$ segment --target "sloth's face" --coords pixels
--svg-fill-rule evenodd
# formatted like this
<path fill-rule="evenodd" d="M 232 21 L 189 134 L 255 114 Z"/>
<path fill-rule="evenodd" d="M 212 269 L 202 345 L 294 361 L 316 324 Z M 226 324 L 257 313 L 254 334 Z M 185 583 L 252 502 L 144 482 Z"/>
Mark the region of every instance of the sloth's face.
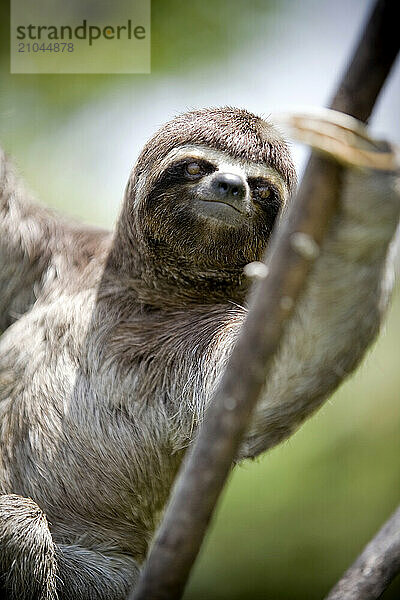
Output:
<path fill-rule="evenodd" d="M 139 194 L 142 198 L 138 207 L 142 222 L 146 223 L 146 233 L 150 242 L 183 258 L 193 258 L 198 263 L 213 268 L 226 265 L 239 266 L 261 258 L 282 205 L 286 202 L 288 191 L 285 182 L 277 171 L 265 165 L 237 159 L 222 152 L 199 146 L 185 146 L 173 150 L 164 158 L 156 172 L 139 187 Z M 140 187 L 146 192 L 140 194 Z"/>

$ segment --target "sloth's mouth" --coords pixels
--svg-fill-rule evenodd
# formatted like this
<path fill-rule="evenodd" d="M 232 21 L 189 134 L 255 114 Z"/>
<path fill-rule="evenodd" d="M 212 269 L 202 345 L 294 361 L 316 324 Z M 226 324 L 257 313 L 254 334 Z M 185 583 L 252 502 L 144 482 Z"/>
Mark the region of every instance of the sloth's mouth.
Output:
<path fill-rule="evenodd" d="M 238 213 L 243 215 L 247 213 L 246 212 L 243 207 L 239 207 L 236 203 L 228 201 L 229 200 L 211 199 L 201 199 L 202 202 L 210 203 L 219 204 L 225 205 L 231 208 Z"/>
<path fill-rule="evenodd" d="M 244 209 L 244 207 L 241 209 L 233 203 L 229 201 L 222 201 L 218 199 L 206 198 L 198 199 L 194 204 L 194 208 L 197 215 L 202 218 L 213 221 L 217 221 L 226 226 L 238 226 L 243 224 L 243 219 L 247 214 Z"/>

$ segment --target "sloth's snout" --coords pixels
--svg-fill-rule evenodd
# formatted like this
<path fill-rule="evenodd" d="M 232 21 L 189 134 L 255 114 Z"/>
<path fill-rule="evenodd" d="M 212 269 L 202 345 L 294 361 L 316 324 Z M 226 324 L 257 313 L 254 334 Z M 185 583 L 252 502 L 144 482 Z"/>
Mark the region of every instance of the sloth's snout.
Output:
<path fill-rule="evenodd" d="M 229 173 L 217 173 L 213 178 L 211 182 L 211 189 L 216 199 L 221 199 L 221 201 L 232 200 L 242 200 L 246 195 L 246 188 L 245 183 L 242 177 L 238 175 Z"/>
<path fill-rule="evenodd" d="M 224 204 L 243 214 L 247 214 L 247 207 L 246 202 L 247 192 L 246 183 L 243 177 L 239 175 L 230 173 L 218 172 L 212 175 L 198 190 L 198 195 L 199 199 L 208 202 Z"/>

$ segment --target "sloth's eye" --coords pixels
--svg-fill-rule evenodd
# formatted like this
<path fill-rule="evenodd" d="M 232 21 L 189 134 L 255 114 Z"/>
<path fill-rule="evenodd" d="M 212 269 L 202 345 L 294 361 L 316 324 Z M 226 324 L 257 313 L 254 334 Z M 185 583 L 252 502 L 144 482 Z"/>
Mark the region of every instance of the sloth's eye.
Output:
<path fill-rule="evenodd" d="M 196 182 L 206 175 L 210 174 L 216 170 L 216 167 L 211 163 L 207 161 L 193 157 L 188 157 L 173 163 L 159 176 L 159 185 L 166 187 L 178 185 L 185 181 L 188 182 Z"/>
<path fill-rule="evenodd" d="M 249 178 L 248 181 L 250 188 L 252 192 L 253 200 L 256 202 L 258 202 L 264 206 L 271 203 L 275 202 L 279 202 L 279 194 L 277 190 L 274 185 L 270 183 L 270 181 L 265 178 L 260 177 L 256 178 Z"/>
<path fill-rule="evenodd" d="M 258 187 L 255 189 L 255 193 L 259 198 L 264 199 L 266 199 L 270 197 L 271 195 L 271 189 L 268 187 Z"/>
<path fill-rule="evenodd" d="M 203 172 L 202 166 L 197 162 L 194 161 L 189 163 L 185 166 L 185 173 L 191 177 L 200 176 Z"/>

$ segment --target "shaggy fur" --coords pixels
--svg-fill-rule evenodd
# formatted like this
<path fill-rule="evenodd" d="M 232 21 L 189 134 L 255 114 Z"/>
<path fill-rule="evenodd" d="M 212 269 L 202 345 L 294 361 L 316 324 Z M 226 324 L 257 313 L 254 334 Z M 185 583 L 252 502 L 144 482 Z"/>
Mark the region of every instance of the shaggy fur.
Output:
<path fill-rule="evenodd" d="M 242 266 L 261 257 L 276 217 L 276 206 L 284 204 L 296 181 L 287 147 L 270 125 L 246 111 L 226 108 L 196 111 L 180 116 L 164 127 L 146 145 L 129 180 L 121 215 L 114 235 L 67 223 L 32 204 L 5 158 L 1 158 L 0 201 L 0 321 L 4 332 L 0 340 L 0 579 L 9 600 L 123 599 L 136 579 L 181 460 L 217 384 L 246 313 L 243 303 L 248 287 Z M 391 286 L 387 275 L 388 249 L 398 221 L 399 207 L 398 177 L 385 173 L 347 173 L 340 212 L 331 227 L 297 310 L 288 326 L 273 369 L 238 458 L 254 456 L 286 438 L 356 366 L 378 331 Z M 192 207 L 202 184 L 179 181 L 169 170 L 181 156 L 209 157 L 217 169 L 247 174 L 247 217 L 233 225 L 206 218 Z M 251 178 L 263 176 L 271 182 L 271 203 L 259 203 L 251 189 Z"/>

